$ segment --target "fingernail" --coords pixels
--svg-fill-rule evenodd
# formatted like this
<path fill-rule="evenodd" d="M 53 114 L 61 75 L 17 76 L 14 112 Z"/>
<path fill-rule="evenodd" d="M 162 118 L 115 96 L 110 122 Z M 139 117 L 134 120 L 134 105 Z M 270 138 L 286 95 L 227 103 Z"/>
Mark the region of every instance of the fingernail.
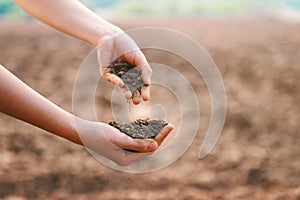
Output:
<path fill-rule="evenodd" d="M 168 126 L 168 130 L 173 130 L 174 129 L 174 125 L 170 124 Z"/>
<path fill-rule="evenodd" d="M 145 85 L 148 86 L 149 86 L 151 82 L 150 77 L 148 80 L 147 78 Z"/>
<path fill-rule="evenodd" d="M 148 101 L 150 99 L 149 95 L 146 94 L 143 99 L 144 101 Z"/>
<path fill-rule="evenodd" d="M 125 92 L 125 96 L 128 100 L 129 99 L 133 96 L 132 95 L 130 91 L 126 91 L 128 92 Z"/>

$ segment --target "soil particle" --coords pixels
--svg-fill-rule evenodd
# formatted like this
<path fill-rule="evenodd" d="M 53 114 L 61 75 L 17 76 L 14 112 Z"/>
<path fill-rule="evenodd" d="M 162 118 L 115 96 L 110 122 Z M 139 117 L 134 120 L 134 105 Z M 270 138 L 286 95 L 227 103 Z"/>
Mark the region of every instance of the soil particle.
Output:
<path fill-rule="evenodd" d="M 147 138 L 152 139 L 156 138 L 155 137 L 162 129 L 164 127 L 169 123 L 165 122 L 167 121 L 161 120 L 139 119 L 137 120 L 132 122 L 126 123 L 113 121 L 109 122 L 109 126 L 110 125 L 120 130 L 120 131 L 133 138 L 143 139 Z"/>
<path fill-rule="evenodd" d="M 127 91 L 131 91 L 132 95 L 133 94 L 137 91 L 139 91 L 141 94 L 141 88 L 144 84 L 142 77 L 141 71 L 140 71 L 132 65 L 130 63 L 122 61 L 123 62 L 116 62 L 112 63 L 109 67 L 110 71 L 110 73 L 114 74 L 121 78 L 124 83 L 124 86 Z"/>

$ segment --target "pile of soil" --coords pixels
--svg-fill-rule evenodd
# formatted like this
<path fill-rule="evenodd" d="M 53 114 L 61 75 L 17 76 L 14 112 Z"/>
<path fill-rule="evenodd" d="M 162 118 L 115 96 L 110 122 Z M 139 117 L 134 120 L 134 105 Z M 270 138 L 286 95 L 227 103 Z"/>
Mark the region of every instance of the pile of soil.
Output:
<path fill-rule="evenodd" d="M 124 87 L 127 91 L 131 91 L 132 95 L 133 94 L 137 91 L 139 91 L 141 94 L 141 88 L 144 84 L 142 77 L 141 71 L 140 71 L 128 62 L 123 61 L 121 62 L 116 62 L 112 63 L 109 67 L 110 69 L 110 73 L 114 74 L 121 78 L 124 83 Z"/>
<path fill-rule="evenodd" d="M 137 121 L 126 123 L 113 121 L 109 122 L 109 126 L 110 125 L 120 130 L 120 131 L 133 138 L 142 139 L 146 139 L 146 138 L 150 139 L 154 139 L 157 134 L 168 124 L 166 121 L 162 120 L 139 119 L 138 119 Z"/>

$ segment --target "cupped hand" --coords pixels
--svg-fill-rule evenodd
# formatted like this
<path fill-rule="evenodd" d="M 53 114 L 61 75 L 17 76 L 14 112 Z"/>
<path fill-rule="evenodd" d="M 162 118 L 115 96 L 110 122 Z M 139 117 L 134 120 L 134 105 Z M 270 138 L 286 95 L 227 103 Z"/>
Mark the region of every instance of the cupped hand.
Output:
<path fill-rule="evenodd" d="M 77 129 L 80 134 L 80 138 L 82 142 L 86 147 L 103 156 L 113 161 L 117 164 L 121 166 L 127 166 L 136 160 L 140 159 L 148 155 L 157 150 L 164 140 L 173 129 L 173 125 L 169 124 L 163 128 L 159 134 L 154 139 L 134 139 L 121 132 L 117 129 L 109 125 L 103 123 L 82 120 L 77 123 Z M 136 153 L 126 151 L 129 150 L 136 152 Z"/>
<path fill-rule="evenodd" d="M 118 86 L 124 97 L 128 100 L 132 100 L 134 104 L 139 104 L 142 98 L 145 101 L 149 100 L 150 96 L 150 91 L 149 87 L 151 82 L 152 70 L 147 61 L 144 55 L 135 42 L 125 32 L 118 28 L 114 27 L 114 30 L 100 38 L 96 45 L 98 52 L 98 60 L 100 67 L 101 76 L 105 79 L 109 81 Z M 127 90 L 124 86 L 124 82 L 118 76 L 111 73 L 109 67 L 112 63 L 117 61 L 118 62 L 125 61 L 136 67 L 137 69 L 141 71 L 144 84 L 141 89 L 141 95 L 138 90 L 132 94 L 130 90 Z"/>

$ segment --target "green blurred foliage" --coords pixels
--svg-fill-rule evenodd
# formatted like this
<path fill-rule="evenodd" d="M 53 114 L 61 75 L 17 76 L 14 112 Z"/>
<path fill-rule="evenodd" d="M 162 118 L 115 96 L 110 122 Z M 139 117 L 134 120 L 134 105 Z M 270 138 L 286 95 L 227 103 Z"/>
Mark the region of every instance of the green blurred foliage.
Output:
<path fill-rule="evenodd" d="M 285 5 L 290 6 L 288 7 L 292 7 L 296 9 L 300 10 L 300 0 L 284 0 Z"/>
<path fill-rule="evenodd" d="M 150 0 L 124 0 L 122 1 L 115 2 L 108 8 L 113 12 L 124 14 L 129 14 L 138 15 L 142 14 L 147 15 L 186 15 L 208 15 L 219 16 L 240 14 L 247 13 L 254 13 L 258 10 L 277 8 L 281 5 L 280 2 L 281 0 L 220 0 L 211 0 L 207 1 L 197 0 Z M 300 0 L 293 0 L 296 1 L 300 1 Z"/>
<path fill-rule="evenodd" d="M 1 0 L 0 3 L 0 14 L 3 14 L 1 15 L 13 12 L 15 12 L 16 5 L 10 0 Z"/>
<path fill-rule="evenodd" d="M 205 15 L 222 16 L 256 12 L 257 9 L 262 10 L 264 9 L 277 8 L 284 5 L 294 8 L 300 9 L 300 0 L 229 0 L 211 0 L 207 1 L 199 0 L 150 0 L 152 1 L 146 0 L 79 0 L 91 9 L 95 11 L 104 11 L 120 15 L 160 15 L 158 16 L 165 15 L 194 15 Z M 18 6 L 14 4 L 12 0 L 0 0 L 0 16 L 11 16 L 24 17 L 29 16 L 24 14 Z"/>
<path fill-rule="evenodd" d="M 19 7 L 11 0 L 0 0 L 0 17 L 3 18 L 20 18 L 24 18 L 28 19 L 31 18 L 30 16 Z"/>

